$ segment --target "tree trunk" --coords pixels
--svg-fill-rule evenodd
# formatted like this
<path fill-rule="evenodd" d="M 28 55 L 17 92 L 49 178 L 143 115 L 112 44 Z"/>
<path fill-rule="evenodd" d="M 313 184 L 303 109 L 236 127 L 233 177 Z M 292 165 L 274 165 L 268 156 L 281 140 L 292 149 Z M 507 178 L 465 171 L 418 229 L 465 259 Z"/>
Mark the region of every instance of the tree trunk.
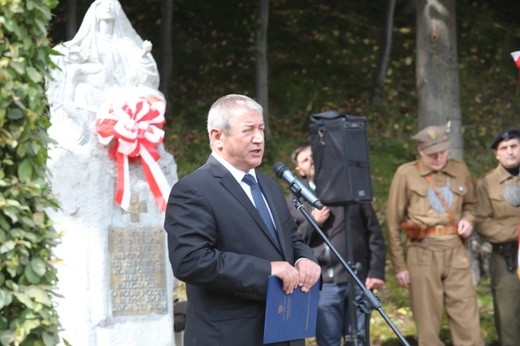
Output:
<path fill-rule="evenodd" d="M 418 107 L 419 129 L 432 125 L 444 125 L 450 122 L 451 156 L 462 160 L 463 154 L 461 123 L 460 92 L 457 51 L 455 0 L 438 1 L 434 0 L 417 0 L 417 29 L 416 40 L 417 50 L 416 73 L 416 84 L 418 95 Z"/>
<path fill-rule="evenodd" d="M 159 67 L 160 81 L 160 90 L 164 95 L 166 100 L 169 100 L 169 86 L 171 79 L 173 64 L 173 51 L 172 34 L 173 12 L 173 0 L 162 0 L 161 7 L 161 36 L 160 59 Z M 165 114 L 166 119 L 170 117 L 171 107 L 167 106 Z M 167 101 L 167 105 L 172 104 Z"/>
<path fill-rule="evenodd" d="M 257 102 L 262 105 L 264 112 L 264 117 L 266 136 L 269 139 L 271 135 L 269 123 L 268 92 L 268 73 L 267 50 L 267 36 L 269 16 L 269 0 L 258 0 L 258 11 L 259 25 L 256 38 L 256 94 Z"/>
<path fill-rule="evenodd" d="M 67 0 L 67 10 L 66 33 L 66 40 L 68 41 L 72 39 L 75 35 L 78 29 L 77 18 L 78 7 L 77 0 Z"/>
<path fill-rule="evenodd" d="M 384 40 L 383 40 L 381 52 L 379 61 L 376 73 L 374 79 L 373 84 L 373 88 L 372 103 L 377 102 L 380 98 L 382 88 L 384 84 L 389 61 L 390 61 L 390 55 L 392 44 L 392 35 L 395 6 L 396 0 L 389 0 L 388 3 L 386 20 Z"/>

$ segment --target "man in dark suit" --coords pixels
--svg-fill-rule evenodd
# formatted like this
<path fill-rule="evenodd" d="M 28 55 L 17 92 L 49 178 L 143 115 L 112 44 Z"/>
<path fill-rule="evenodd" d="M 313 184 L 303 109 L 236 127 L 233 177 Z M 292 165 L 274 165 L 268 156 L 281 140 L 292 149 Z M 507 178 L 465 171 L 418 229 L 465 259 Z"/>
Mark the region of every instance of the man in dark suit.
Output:
<path fill-rule="evenodd" d="M 296 226 L 287 207 L 283 193 L 276 182 L 255 169 L 261 164 L 264 151 L 264 124 L 262 107 L 247 96 L 231 94 L 218 99 L 212 106 L 208 114 L 207 128 L 212 152 L 206 164 L 176 183 L 172 189 L 165 216 L 165 229 L 168 235 L 170 261 L 175 277 L 186 282 L 188 302 L 186 327 L 184 341 L 186 346 L 202 345 L 249 346 L 262 345 L 264 326 L 267 276 L 273 275 L 281 279 L 284 292 L 290 293 L 299 285 L 303 291 L 308 291 L 319 279 L 321 271 L 313 253 L 296 232 Z M 275 345 L 304 345 L 304 339 Z M 261 190 L 260 201 L 255 190 L 259 184 Z M 252 179 L 246 183 L 246 176 Z"/>

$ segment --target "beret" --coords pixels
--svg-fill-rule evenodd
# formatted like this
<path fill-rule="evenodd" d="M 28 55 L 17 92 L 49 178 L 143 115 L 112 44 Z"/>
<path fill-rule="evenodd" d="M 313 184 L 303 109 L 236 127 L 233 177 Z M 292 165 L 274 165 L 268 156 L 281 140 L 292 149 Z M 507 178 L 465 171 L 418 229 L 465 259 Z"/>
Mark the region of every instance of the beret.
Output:
<path fill-rule="evenodd" d="M 410 138 L 418 142 L 418 147 L 426 154 L 432 154 L 443 151 L 449 148 L 450 144 L 448 134 L 448 126 L 428 126 Z"/>
<path fill-rule="evenodd" d="M 496 149 L 500 142 L 505 141 L 512 139 L 519 138 L 520 140 L 520 130 L 516 128 L 508 128 L 499 132 L 494 138 L 490 147 L 492 149 Z"/>

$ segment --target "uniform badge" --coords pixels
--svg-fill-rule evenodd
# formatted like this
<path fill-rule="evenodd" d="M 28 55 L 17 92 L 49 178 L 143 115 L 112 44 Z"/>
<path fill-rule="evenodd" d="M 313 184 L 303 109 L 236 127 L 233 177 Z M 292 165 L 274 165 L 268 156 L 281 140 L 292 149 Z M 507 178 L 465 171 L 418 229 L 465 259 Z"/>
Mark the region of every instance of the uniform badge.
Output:
<path fill-rule="evenodd" d="M 508 184 L 507 183 L 504 187 L 504 199 L 514 207 L 519 207 L 520 205 L 520 185 Z"/>
<path fill-rule="evenodd" d="M 445 210 L 443 205 L 439 198 L 433 189 L 430 187 L 428 190 L 428 200 L 432 209 L 433 209 L 438 213 L 446 213 L 447 211 Z M 453 206 L 452 205 L 453 199 L 453 194 L 449 187 L 448 186 L 444 186 L 439 189 L 441 194 L 449 207 Z"/>

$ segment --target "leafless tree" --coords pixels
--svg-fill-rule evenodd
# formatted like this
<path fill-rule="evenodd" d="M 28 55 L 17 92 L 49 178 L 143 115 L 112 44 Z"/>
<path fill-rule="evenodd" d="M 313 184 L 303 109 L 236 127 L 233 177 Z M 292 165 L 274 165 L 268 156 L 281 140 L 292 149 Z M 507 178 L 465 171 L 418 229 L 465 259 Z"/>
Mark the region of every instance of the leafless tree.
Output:
<path fill-rule="evenodd" d="M 270 138 L 269 114 L 268 101 L 268 73 L 267 50 L 267 39 L 269 16 L 269 0 L 259 0 L 257 9 L 258 19 L 258 27 L 256 39 L 256 93 L 257 101 L 264 107 L 264 118 L 267 138 Z"/>
<path fill-rule="evenodd" d="M 173 7 L 173 0 L 162 0 L 161 7 L 161 42 L 159 66 L 160 82 L 160 89 L 167 101 L 169 99 L 169 86 L 171 79 L 173 64 L 173 44 L 172 39 Z M 171 111 L 170 107 L 167 106 L 166 115 L 167 118 Z"/>
<path fill-rule="evenodd" d="M 78 13 L 78 0 L 67 0 L 67 10 L 66 33 L 66 40 L 70 40 L 73 38 L 77 31 L 78 27 L 77 21 Z"/>
<path fill-rule="evenodd" d="M 380 98 L 381 90 L 384 85 L 385 77 L 390 59 L 390 55 L 392 44 L 392 35 L 396 0 L 388 0 L 387 4 L 387 8 L 385 26 L 385 34 L 383 39 L 381 52 L 377 69 L 373 82 L 373 89 L 372 102 L 376 102 Z"/>
<path fill-rule="evenodd" d="M 452 144 L 451 156 L 462 159 L 463 153 L 461 126 L 460 88 L 457 51 L 456 26 L 456 17 L 455 0 L 417 0 L 416 18 L 417 22 L 416 45 L 417 50 L 416 73 L 416 86 L 418 94 L 418 106 L 419 128 L 423 128 L 430 125 L 445 125 L 449 120 L 451 124 L 450 137 Z"/>

